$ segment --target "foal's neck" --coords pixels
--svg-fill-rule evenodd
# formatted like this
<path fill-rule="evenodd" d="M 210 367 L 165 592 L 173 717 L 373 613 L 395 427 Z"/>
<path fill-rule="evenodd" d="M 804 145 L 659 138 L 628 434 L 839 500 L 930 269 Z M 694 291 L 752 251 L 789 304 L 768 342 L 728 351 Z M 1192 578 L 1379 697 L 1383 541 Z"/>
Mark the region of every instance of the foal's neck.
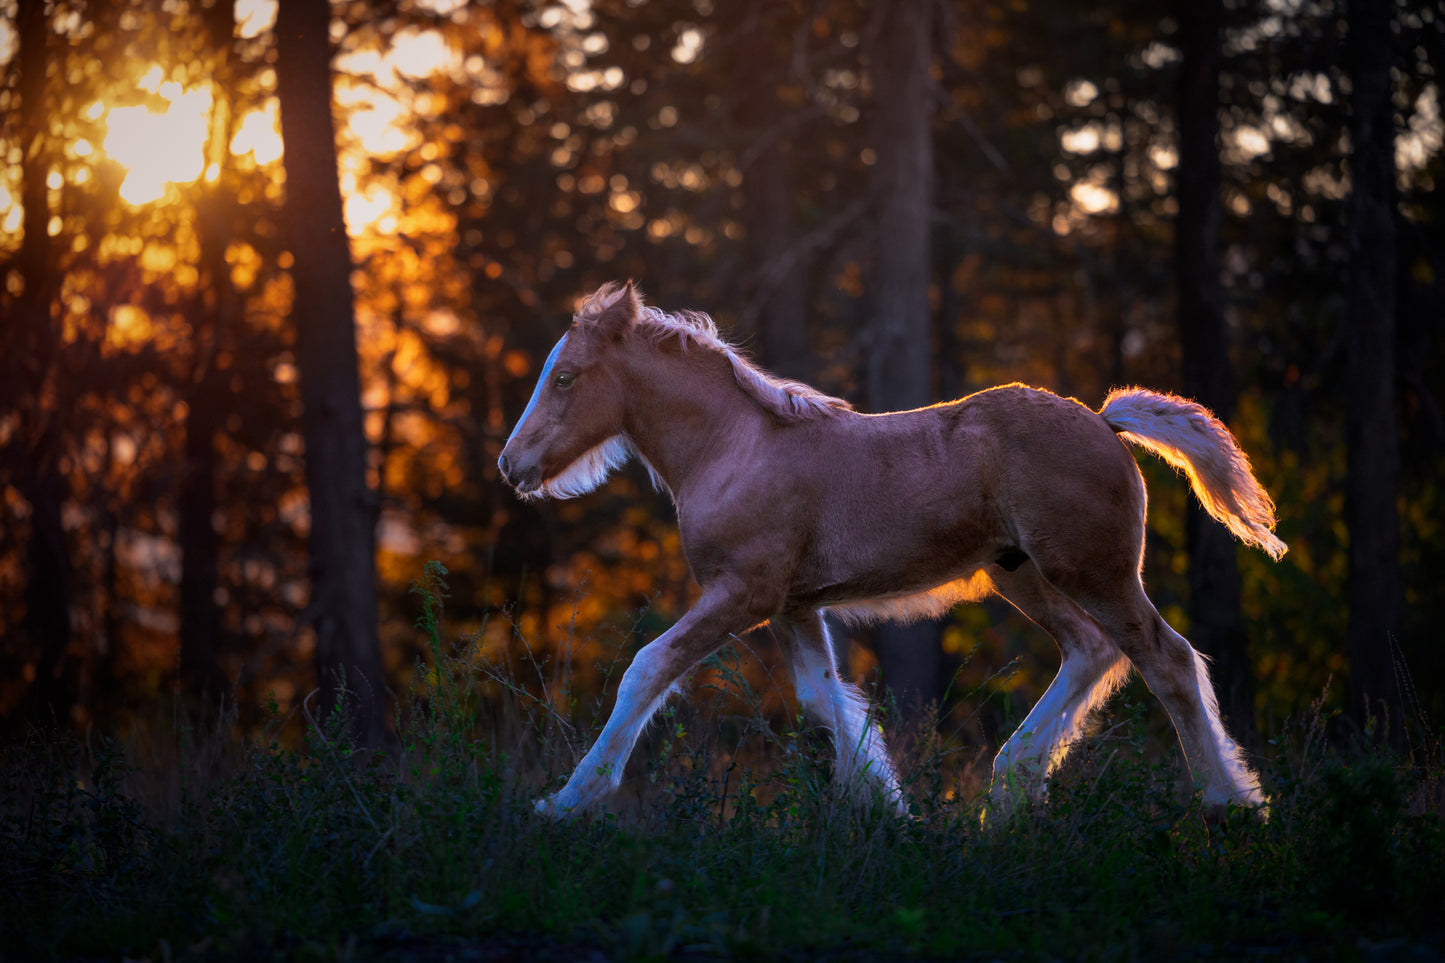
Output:
<path fill-rule="evenodd" d="M 691 347 L 683 354 L 650 346 L 638 347 L 624 373 L 628 398 L 624 427 L 637 450 L 680 501 L 690 486 L 718 459 L 728 457 L 737 442 L 767 421 L 767 416 L 739 387 L 727 359 L 707 354 L 703 348 Z"/>

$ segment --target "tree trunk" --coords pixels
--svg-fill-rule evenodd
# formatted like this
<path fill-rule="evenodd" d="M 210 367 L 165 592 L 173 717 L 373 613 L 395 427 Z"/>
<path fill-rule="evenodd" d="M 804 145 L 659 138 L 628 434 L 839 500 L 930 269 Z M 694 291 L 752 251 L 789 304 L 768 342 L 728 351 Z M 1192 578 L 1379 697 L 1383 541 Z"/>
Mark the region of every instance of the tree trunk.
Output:
<path fill-rule="evenodd" d="M 178 538 L 181 551 L 179 670 L 181 691 L 200 708 L 227 690 L 227 681 L 216 656 L 221 634 L 221 623 L 215 599 L 218 586 L 219 548 L 213 520 L 216 507 L 214 438 L 218 427 L 216 392 L 211 379 L 204 375 L 187 393 L 188 405 L 184 444 L 185 461 L 177 498 Z"/>
<path fill-rule="evenodd" d="M 1184 393 L 1210 408 L 1225 423 L 1232 417 L 1235 399 L 1225 315 L 1225 296 L 1220 277 L 1219 236 L 1222 211 L 1219 145 L 1218 94 L 1222 60 L 1221 35 L 1224 12 L 1221 0 L 1182 0 L 1177 5 L 1182 55 L 1178 109 L 1180 137 L 1176 195 L 1178 202 L 1175 255 Z M 1253 677 L 1241 611 L 1237 545 L 1232 536 L 1191 497 L 1186 513 L 1186 545 L 1189 557 L 1190 642 L 1213 659 L 1213 673 L 1221 707 L 1233 734 L 1248 746 L 1256 742 Z"/>
<path fill-rule="evenodd" d="M 30 506 L 30 528 L 26 559 L 26 610 L 20 634 L 38 653 L 32 708 L 59 722 L 67 722 L 75 695 L 70 612 L 71 566 L 61 517 L 66 485 L 59 468 L 60 432 L 56 420 L 54 368 L 59 350 L 58 330 L 51 314 L 59 283 L 49 231 L 50 215 L 47 180 L 51 150 L 45 101 L 49 30 L 42 0 L 20 0 L 16 13 L 20 102 L 18 127 L 23 141 L 21 164 L 23 235 L 16 261 L 23 283 L 15 315 L 19 397 L 21 462 L 16 485 Z"/>
<path fill-rule="evenodd" d="M 930 320 L 930 218 L 932 210 L 932 101 L 929 69 L 932 59 L 928 0 L 902 0 L 879 6 L 878 31 L 869 66 L 874 98 L 870 138 L 875 158 L 870 182 L 875 208 L 875 265 L 872 289 L 875 314 L 865 366 L 865 391 L 872 409 L 882 411 L 922 406 L 931 401 Z"/>
<path fill-rule="evenodd" d="M 934 240 L 934 277 L 939 278 L 939 293 L 938 310 L 933 321 L 933 336 L 938 349 L 936 361 L 937 395 L 942 401 L 960 398 L 969 393 L 965 352 L 957 331 L 957 321 L 963 313 L 963 300 L 956 288 L 953 280 L 955 272 L 967 253 L 968 247 L 961 231 L 954 225 L 943 229 Z"/>
<path fill-rule="evenodd" d="M 196 354 L 189 392 L 184 448 L 185 465 L 178 495 L 178 529 L 182 560 L 180 592 L 180 686 L 197 709 L 209 709 L 213 699 L 227 692 L 230 685 L 217 656 L 223 644 L 220 612 L 215 599 L 219 583 L 219 542 L 213 520 L 216 507 L 216 460 L 215 437 L 221 423 L 226 384 L 214 365 L 217 349 L 236 321 L 238 305 L 225 255 L 231 233 L 232 206 L 224 176 L 202 186 L 196 223 L 204 279 L 193 323 Z M 235 88 L 232 49 L 235 26 L 234 4 L 220 1 L 203 12 L 213 64 L 211 75 L 219 90 L 211 121 L 209 159 L 226 169 L 234 112 L 228 99 Z"/>
<path fill-rule="evenodd" d="M 762 365 L 780 376 L 803 381 L 811 380 L 815 366 L 807 329 L 808 271 L 793 246 L 798 234 L 792 178 L 790 141 L 798 135 L 795 113 L 803 108 L 789 107 L 780 97 L 787 61 L 779 49 L 778 37 L 786 34 L 787 7 L 770 0 L 749 0 L 741 42 L 731 45 L 729 70 L 734 88 L 744 92 L 735 111 L 735 123 L 743 130 L 748 146 L 740 158 L 743 203 L 741 213 L 745 236 L 743 336 L 753 339 Z"/>
<path fill-rule="evenodd" d="M 933 166 L 931 65 L 933 61 L 930 0 L 900 0 L 878 5 L 875 14 L 876 35 L 869 54 L 873 99 L 870 129 L 874 163 L 870 185 L 875 215 L 874 273 L 872 287 L 874 314 L 864 372 L 866 398 L 874 412 L 919 407 L 933 401 L 931 356 L 930 247 Z M 905 719 L 917 719 L 921 710 L 941 695 L 941 636 L 936 622 L 922 622 L 907 626 L 884 624 L 874 635 L 884 682 L 890 687 Z"/>
<path fill-rule="evenodd" d="M 293 266 L 297 366 L 303 404 L 306 476 L 310 497 L 310 537 L 312 593 L 308 614 L 315 627 L 316 656 L 323 710 L 331 711 L 344 699 L 356 739 L 374 748 L 384 742 L 386 693 L 378 640 L 374 559 L 375 499 L 366 482 L 366 455 L 350 277 L 352 267 L 338 182 L 331 88 L 330 8 L 326 0 L 288 0 L 277 7 L 277 89 L 280 103 L 286 177 L 285 218 Z"/>
<path fill-rule="evenodd" d="M 807 331 L 808 276 L 802 264 L 792 264 L 784 271 L 777 268 L 789 255 L 790 240 L 795 233 L 787 152 L 777 139 L 759 151 L 743 172 L 744 209 L 743 214 L 747 240 L 748 276 L 755 280 L 748 295 L 756 328 L 760 359 L 765 367 L 783 377 L 809 382 L 813 374 L 813 357 Z"/>
<path fill-rule="evenodd" d="M 1403 703 L 1391 656 L 1403 626 L 1403 597 L 1400 566 L 1397 495 L 1400 460 L 1395 401 L 1396 255 L 1394 140 L 1391 73 L 1392 57 L 1391 18 L 1393 5 L 1379 0 L 1352 0 L 1349 11 L 1347 53 L 1353 88 L 1351 98 L 1352 188 L 1348 204 L 1347 244 L 1350 268 L 1345 325 L 1347 478 L 1346 511 L 1350 535 L 1347 644 L 1350 663 L 1350 709 L 1353 716 L 1375 735 L 1399 748 L 1405 746 Z"/>

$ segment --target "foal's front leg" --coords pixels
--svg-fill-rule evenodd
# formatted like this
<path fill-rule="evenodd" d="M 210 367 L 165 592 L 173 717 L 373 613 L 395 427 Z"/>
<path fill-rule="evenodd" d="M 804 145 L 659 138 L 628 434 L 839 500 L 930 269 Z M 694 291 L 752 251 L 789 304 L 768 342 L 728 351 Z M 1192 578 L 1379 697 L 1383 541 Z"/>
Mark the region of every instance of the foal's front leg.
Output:
<path fill-rule="evenodd" d="M 811 721 L 832 731 L 836 756 L 834 779 L 845 798 L 861 802 L 869 796 L 880 796 L 901 815 L 907 816 L 907 802 L 890 759 L 880 726 L 871 718 L 867 699 L 857 687 L 840 679 L 833 645 L 823 616 L 810 610 L 774 620 L 775 632 L 789 656 L 795 691 L 802 711 Z"/>
<path fill-rule="evenodd" d="M 705 591 L 698 603 L 674 626 L 651 643 L 643 647 L 624 674 L 614 708 L 599 737 L 560 791 L 537 802 L 537 811 L 557 819 L 592 808 L 620 785 L 624 767 L 643 728 L 684 674 L 736 634 L 746 631 L 762 620 L 751 617 L 738 594 L 724 590 Z"/>

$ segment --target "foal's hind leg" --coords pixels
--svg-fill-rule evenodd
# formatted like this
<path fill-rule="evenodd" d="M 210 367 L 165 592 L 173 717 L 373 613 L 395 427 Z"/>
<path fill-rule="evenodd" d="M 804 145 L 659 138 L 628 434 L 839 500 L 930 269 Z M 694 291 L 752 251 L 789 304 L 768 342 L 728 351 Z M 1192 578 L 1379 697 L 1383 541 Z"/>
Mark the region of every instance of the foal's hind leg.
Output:
<path fill-rule="evenodd" d="M 818 612 L 808 611 L 774 619 L 772 625 L 789 658 L 797 698 L 804 713 L 813 722 L 832 731 L 836 754 L 835 781 L 845 794 L 865 785 L 882 794 L 901 814 L 906 812 L 906 804 L 880 728 L 870 720 L 868 701 L 856 687 L 841 680 L 830 636 L 823 618 Z"/>
<path fill-rule="evenodd" d="M 998 593 L 1055 639 L 1063 655 L 1060 670 L 1046 692 L 994 758 L 990 804 L 1007 815 L 1023 795 L 1040 802 L 1046 792 L 1047 779 L 1063 761 L 1071 746 L 1083 736 L 1083 727 L 1090 712 L 1102 705 L 1127 678 L 1130 662 L 1085 611 L 1045 580 L 1031 561 L 1011 573 L 995 566 L 988 571 Z"/>
<path fill-rule="evenodd" d="M 1205 659 L 1164 620 L 1146 595 L 1135 571 L 1109 578 L 1107 567 L 1094 569 L 1076 569 L 1059 580 L 1063 589 L 1097 620 L 1142 675 L 1149 688 L 1164 705 L 1180 738 L 1187 764 L 1196 780 L 1202 784 L 1205 805 L 1213 809 L 1230 804 L 1267 806 L 1256 775 L 1245 762 L 1242 750 L 1225 732 Z"/>

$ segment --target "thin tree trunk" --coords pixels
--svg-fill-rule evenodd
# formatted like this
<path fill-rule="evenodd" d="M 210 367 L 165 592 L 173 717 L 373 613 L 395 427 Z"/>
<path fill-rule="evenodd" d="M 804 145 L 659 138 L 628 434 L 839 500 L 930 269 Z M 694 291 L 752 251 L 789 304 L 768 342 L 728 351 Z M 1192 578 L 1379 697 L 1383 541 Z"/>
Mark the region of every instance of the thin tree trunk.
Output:
<path fill-rule="evenodd" d="M 178 524 L 182 561 L 180 593 L 180 682 L 182 691 L 199 708 L 209 708 L 212 700 L 225 693 L 230 685 L 217 657 L 223 644 L 221 618 L 215 595 L 219 586 L 219 542 L 213 520 L 216 507 L 216 434 L 220 427 L 226 387 L 214 364 L 218 348 L 235 321 L 238 305 L 225 256 L 231 233 L 232 203 L 223 177 L 205 186 L 198 204 L 197 229 L 204 279 L 193 324 L 196 353 L 188 401 L 184 446 L 185 466 L 178 496 Z M 203 12 L 213 63 L 212 76 L 219 90 L 211 122 L 209 159 L 226 167 L 234 115 L 229 98 L 235 88 L 234 63 L 231 53 L 235 28 L 234 4 L 220 1 Z"/>
<path fill-rule="evenodd" d="M 795 233 L 787 152 L 782 144 L 776 141 L 759 151 L 743 173 L 744 208 L 743 215 L 747 238 L 748 274 L 756 282 L 749 293 L 762 365 L 783 377 L 811 381 L 814 365 L 807 329 L 807 274 L 798 264 L 780 275 L 773 269 L 788 255 L 790 239 Z"/>
<path fill-rule="evenodd" d="M 185 462 L 177 499 L 178 533 L 182 563 L 180 587 L 180 638 L 179 667 L 181 691 L 200 706 L 226 691 L 226 677 L 220 668 L 217 654 L 221 633 L 221 623 L 215 597 L 218 586 L 219 550 L 213 519 L 216 508 L 214 436 L 219 427 L 215 385 L 205 373 L 187 394 L 188 406 L 184 444 Z"/>
<path fill-rule="evenodd" d="M 1224 292 L 1220 277 L 1219 237 L 1222 212 L 1218 114 L 1223 10 L 1222 0 L 1182 0 L 1177 5 L 1182 55 L 1178 109 L 1180 135 L 1176 193 L 1178 204 L 1175 257 L 1184 393 L 1210 408 L 1224 422 L 1230 419 L 1236 400 L 1230 363 Z M 1241 610 L 1237 544 L 1227 530 L 1209 517 L 1198 502 L 1190 498 L 1186 521 L 1186 545 L 1189 557 L 1190 642 L 1213 659 L 1213 672 L 1221 707 L 1233 734 L 1248 746 L 1256 742 L 1253 678 Z"/>
<path fill-rule="evenodd" d="M 968 393 L 964 351 L 956 327 L 958 319 L 962 313 L 962 299 L 957 291 L 953 280 L 955 272 L 967 253 L 967 245 L 960 229 L 952 226 L 942 232 L 941 242 L 934 245 L 935 275 L 939 280 L 939 308 L 934 321 L 934 333 L 938 350 L 936 362 L 939 398 L 946 400 L 958 399 Z"/>
<path fill-rule="evenodd" d="M 928 0 L 902 0 L 879 7 L 878 35 L 872 50 L 870 73 L 873 91 L 871 142 L 875 157 L 871 187 L 875 209 L 875 266 L 872 291 L 875 312 L 865 369 L 865 392 L 874 410 L 894 410 L 925 405 L 931 400 L 932 368 L 930 358 L 930 225 L 933 169 L 932 102 L 929 69 L 932 57 Z"/>
<path fill-rule="evenodd" d="M 900 0 L 879 5 L 875 13 L 877 32 L 870 51 L 870 76 L 873 93 L 871 142 L 875 157 L 871 187 L 875 213 L 875 263 L 872 287 L 874 316 L 864 374 L 867 400 L 874 411 L 909 409 L 932 402 L 930 280 L 930 225 L 933 184 L 932 95 L 930 73 L 933 56 L 930 0 Z M 916 720 L 921 710 L 941 695 L 941 634 L 936 622 L 922 622 L 906 626 L 884 624 L 874 634 L 884 683 L 890 687 L 906 720 Z"/>
<path fill-rule="evenodd" d="M 1381 0 L 1352 0 L 1349 11 L 1347 51 L 1353 88 L 1351 98 L 1352 189 L 1348 204 L 1348 246 L 1350 270 L 1346 324 L 1346 436 L 1348 451 L 1346 511 L 1350 535 L 1347 644 L 1350 663 L 1350 712 L 1364 726 L 1377 719 L 1372 733 L 1399 748 L 1405 746 L 1403 703 L 1391 653 L 1403 626 L 1403 597 L 1400 566 L 1397 496 L 1400 461 L 1395 399 L 1396 272 L 1395 177 L 1391 68 L 1392 62 L 1391 14 L 1394 6 Z"/>
<path fill-rule="evenodd" d="M 789 146 L 797 131 L 786 127 L 794 110 L 779 98 L 779 88 L 784 79 L 776 42 L 787 8 L 770 0 L 749 0 L 744 39 L 730 48 L 730 71 L 735 89 L 749 92 L 737 105 L 735 122 L 747 132 L 749 146 L 741 158 L 744 241 L 745 325 L 742 334 L 753 339 L 762 365 L 780 376 L 809 382 L 816 367 L 807 331 L 808 273 L 797 252 L 790 249 L 798 236 Z"/>
<path fill-rule="evenodd" d="M 71 569 L 61 515 L 66 485 L 59 468 L 60 440 L 53 397 L 59 337 L 51 312 L 59 284 L 49 232 L 50 213 L 47 180 L 51 150 L 45 104 L 49 30 L 42 0 L 20 0 L 17 9 L 20 107 L 19 126 L 23 143 L 21 166 L 23 221 L 23 240 L 15 261 L 24 284 L 12 323 L 18 326 L 21 444 L 26 446 L 16 484 L 30 507 L 30 528 L 26 562 L 26 611 L 20 635 L 39 649 L 31 705 L 60 723 L 68 720 L 75 695 L 70 613 Z"/>
<path fill-rule="evenodd" d="M 385 738 L 386 691 L 378 640 L 374 556 L 376 501 L 366 482 L 366 454 L 350 276 L 352 267 L 339 190 L 332 108 L 328 0 L 288 0 L 277 7 L 277 79 L 285 154 L 286 188 L 285 217 L 293 264 L 294 299 L 292 311 L 297 337 L 297 369 L 302 393 L 307 485 L 310 493 L 310 540 L 313 591 L 308 613 L 315 627 L 317 666 L 324 710 L 334 709 L 344 696 L 355 736 L 366 745 L 380 746 Z"/>

